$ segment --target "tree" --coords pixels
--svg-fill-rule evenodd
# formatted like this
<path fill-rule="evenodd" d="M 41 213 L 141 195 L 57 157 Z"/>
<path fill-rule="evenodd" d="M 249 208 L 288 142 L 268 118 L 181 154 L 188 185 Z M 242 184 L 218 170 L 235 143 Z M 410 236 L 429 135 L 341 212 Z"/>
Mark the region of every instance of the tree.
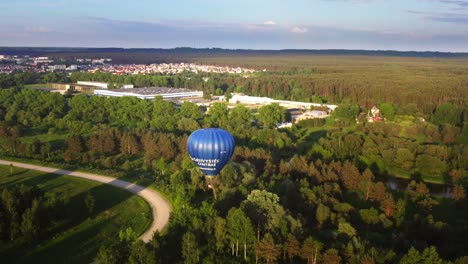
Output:
<path fill-rule="evenodd" d="M 276 126 L 277 123 L 280 123 L 285 121 L 285 108 L 276 103 L 272 103 L 261 107 L 258 110 L 258 119 L 263 126 L 271 128 Z"/>
<path fill-rule="evenodd" d="M 121 87 L 117 87 L 114 82 L 110 81 L 110 83 L 109 81 L 107 85 L 108 87 L 106 88 L 110 90 L 119 88 Z"/>
<path fill-rule="evenodd" d="M 181 105 L 180 109 L 180 113 L 181 117 L 189 118 L 195 120 L 199 120 L 203 118 L 203 114 L 201 111 L 200 107 L 198 107 L 195 103 L 189 102 L 185 102 Z"/>
<path fill-rule="evenodd" d="M 84 201 L 90 215 L 91 215 L 94 210 L 95 204 L 95 199 L 93 195 L 88 191 L 84 199 Z"/>
<path fill-rule="evenodd" d="M 225 244 L 226 234 L 226 222 L 223 218 L 219 217 L 216 217 L 215 220 L 215 229 L 214 231 L 216 243 L 216 252 L 219 253 L 222 248 L 223 248 Z"/>
<path fill-rule="evenodd" d="M 288 236 L 287 240 L 285 244 L 285 249 L 287 256 L 290 261 L 292 261 L 294 257 L 299 256 L 300 252 L 300 246 L 299 242 L 296 237 L 292 234 L 288 234 Z"/>
<path fill-rule="evenodd" d="M 231 254 L 237 256 L 238 256 L 239 247 L 239 243 L 243 244 L 244 252 L 244 259 L 248 258 L 247 257 L 247 246 L 251 244 L 255 239 L 254 231 L 250 220 L 241 209 L 236 208 L 232 208 L 228 213 L 226 220 L 227 231 L 228 237 L 231 243 Z"/>
<path fill-rule="evenodd" d="M 434 246 L 430 246 L 432 247 L 427 248 L 421 253 L 413 247 L 411 247 L 406 255 L 404 255 L 400 261 L 400 264 L 441 264 L 444 262 L 440 258 Z"/>
<path fill-rule="evenodd" d="M 168 169 L 168 165 L 165 160 L 165 159 L 161 157 L 161 158 L 156 161 L 153 162 L 153 168 L 160 176 L 164 176 L 167 173 Z"/>
<path fill-rule="evenodd" d="M 249 217 L 250 217 L 257 226 L 257 239 L 259 239 L 260 233 L 260 228 L 271 231 L 280 226 L 280 223 L 285 214 L 283 207 L 279 203 L 279 198 L 276 194 L 268 192 L 264 190 L 253 190 L 247 197 L 247 198 L 241 205 L 241 206 Z"/>
<path fill-rule="evenodd" d="M 457 258 L 454 263 L 455 264 L 464 264 L 468 263 L 468 256 L 463 256 L 458 258 Z"/>
<path fill-rule="evenodd" d="M 380 208 L 385 214 L 387 217 L 391 217 L 393 215 L 395 208 L 395 202 L 393 198 L 392 194 L 388 193 L 389 194 L 385 195 L 385 198 L 382 202 L 381 200 Z"/>
<path fill-rule="evenodd" d="M 378 182 L 372 186 L 372 190 L 369 197 L 372 201 L 379 201 L 379 202 L 385 199 L 386 189 L 385 185 L 381 182 Z"/>
<path fill-rule="evenodd" d="M 129 172 L 131 169 L 131 165 L 129 160 L 125 160 L 125 162 L 123 163 L 121 167 L 124 171 Z"/>
<path fill-rule="evenodd" d="M 304 240 L 301 251 L 301 256 L 306 259 L 307 259 L 307 264 L 316 264 L 317 262 L 318 257 L 323 246 L 323 244 L 315 240 L 311 237 L 309 236 Z"/>
<path fill-rule="evenodd" d="M 131 264 L 155 264 L 157 263 L 156 258 L 154 254 L 143 241 L 139 240 L 136 241 L 136 242 L 132 244 L 128 261 Z"/>
<path fill-rule="evenodd" d="M 374 225 L 378 223 L 379 221 L 379 215 L 378 211 L 374 208 L 369 208 L 371 209 L 363 209 L 359 210 L 359 214 L 362 221 L 367 225 Z"/>
<path fill-rule="evenodd" d="M 395 219 L 395 223 L 398 228 L 403 222 L 405 217 L 406 209 L 406 201 L 403 199 L 398 199 L 393 217 Z"/>
<path fill-rule="evenodd" d="M 423 178 L 438 178 L 443 177 L 444 173 L 446 169 L 446 162 L 443 161 L 438 158 L 431 155 L 424 154 L 420 154 L 416 159 L 416 166 L 418 170 L 421 174 Z"/>
<path fill-rule="evenodd" d="M 229 101 L 233 96 L 231 92 L 230 91 L 226 91 L 225 94 L 225 101 L 228 102 L 229 102 Z"/>
<path fill-rule="evenodd" d="M 40 227 L 39 224 L 39 210 L 40 204 L 39 200 L 34 199 L 31 208 L 27 208 L 23 214 L 22 217 L 21 227 L 20 227 L 22 234 L 26 237 L 27 241 L 31 242 L 38 237 Z"/>
<path fill-rule="evenodd" d="M 119 233 L 119 239 L 115 239 L 111 240 L 109 244 L 105 246 L 101 246 L 95 260 L 96 263 L 105 263 L 114 264 L 124 263 L 128 260 L 129 256 L 130 245 L 135 241 L 133 234 L 135 234 L 131 228 L 127 228 L 126 232 L 122 230 Z M 131 237 L 133 238 L 129 238 L 129 234 Z"/>
<path fill-rule="evenodd" d="M 153 108 L 151 126 L 156 129 L 164 131 L 173 131 L 176 126 L 177 120 L 177 112 L 178 112 L 173 103 L 162 99 L 162 97 L 158 96 L 153 101 Z"/>
<path fill-rule="evenodd" d="M 362 256 L 359 261 L 360 261 L 360 264 L 375 264 L 375 261 L 373 257 L 368 255 L 364 255 L 366 256 Z"/>
<path fill-rule="evenodd" d="M 395 111 L 393 105 L 389 103 L 383 103 L 379 105 L 379 108 L 383 115 L 387 120 L 393 121 L 395 117 Z"/>
<path fill-rule="evenodd" d="M 338 252 L 336 249 L 332 248 L 327 250 L 322 254 L 322 262 L 320 263 L 327 264 L 337 264 L 341 263 L 341 258 L 338 254 Z"/>
<path fill-rule="evenodd" d="M 357 189 L 358 186 L 361 180 L 361 175 L 355 165 L 351 163 L 347 161 L 346 161 L 343 166 L 343 180 L 344 186 L 348 189 L 353 190 Z"/>
<path fill-rule="evenodd" d="M 346 222 L 340 222 L 338 225 L 338 233 L 346 234 L 350 239 L 356 235 L 356 230 L 350 223 Z"/>
<path fill-rule="evenodd" d="M 224 94 L 224 90 L 218 87 L 217 89 L 216 87 L 215 94 L 216 95 L 218 95 L 219 96 Z"/>
<path fill-rule="evenodd" d="M 333 113 L 334 116 L 339 119 L 345 121 L 354 121 L 357 116 L 358 116 L 359 110 L 359 106 L 356 104 L 343 104 L 338 107 L 337 107 Z"/>
<path fill-rule="evenodd" d="M 328 220 L 328 219 L 330 215 L 330 209 L 326 206 L 321 203 L 320 203 L 317 208 L 316 214 L 316 218 L 320 228 L 322 227 L 326 220 Z"/>
<path fill-rule="evenodd" d="M 371 170 L 367 168 L 363 173 L 361 179 L 361 180 L 359 183 L 359 190 L 364 194 L 365 198 L 365 200 L 368 200 L 370 196 L 372 189 L 372 182 L 374 178 L 374 176 Z"/>
<path fill-rule="evenodd" d="M 457 106 L 450 103 L 444 103 L 437 106 L 437 108 L 432 117 L 432 121 L 436 124 L 439 125 L 448 124 L 455 125 L 459 125 L 461 121 L 461 109 Z"/>
<path fill-rule="evenodd" d="M 427 186 L 424 182 L 420 181 L 422 182 L 417 183 L 415 186 L 415 190 L 418 194 L 422 196 L 427 195 L 429 194 L 429 190 Z"/>
<path fill-rule="evenodd" d="M 462 180 L 463 174 L 463 173 L 461 169 L 452 169 L 451 171 L 450 169 L 449 175 L 452 182 L 453 183 L 458 183 L 461 178 Z"/>
<path fill-rule="evenodd" d="M 228 119 L 228 115 L 229 111 L 227 107 L 227 104 L 223 103 L 215 103 L 208 109 L 208 114 L 205 118 L 206 122 L 207 122 L 208 126 L 223 127 L 225 127 L 227 123 Z"/>
<path fill-rule="evenodd" d="M 95 259 L 94 259 L 96 263 L 101 264 L 118 264 L 120 263 L 118 257 L 112 249 L 113 248 L 107 247 L 101 247 L 98 252 Z"/>
<path fill-rule="evenodd" d="M 136 137 L 133 133 L 124 133 L 122 137 L 120 139 L 120 148 L 121 152 L 126 154 L 129 155 L 134 155 L 140 152 L 140 145 L 137 138 Z"/>
<path fill-rule="evenodd" d="M 457 202 L 462 201 L 465 197 L 465 190 L 463 186 L 461 185 L 457 185 L 453 187 L 452 196 L 453 200 Z"/>
<path fill-rule="evenodd" d="M 190 118 L 186 118 L 184 117 L 177 121 L 177 128 L 181 131 L 192 132 L 199 129 L 200 127 L 199 123 L 196 121 Z"/>
<path fill-rule="evenodd" d="M 279 246 L 275 244 L 275 242 L 272 237 L 269 233 L 266 233 L 263 239 L 256 243 L 256 253 L 257 257 L 256 264 L 258 261 L 258 259 L 264 259 L 267 263 L 271 263 L 275 262 L 278 258 L 280 254 L 280 248 Z"/>
<path fill-rule="evenodd" d="M 133 227 L 129 227 L 124 230 L 120 230 L 119 233 L 119 237 L 120 241 L 128 244 L 129 243 L 134 242 L 137 238 L 135 231 L 131 228 Z"/>
<path fill-rule="evenodd" d="M 410 171 L 414 166 L 414 162 L 415 158 L 413 153 L 407 149 L 405 148 L 398 148 L 396 154 L 395 159 L 395 163 L 400 167 L 406 170 L 406 171 Z"/>
<path fill-rule="evenodd" d="M 421 255 L 422 264 L 442 264 L 443 262 L 443 261 L 439 256 L 434 246 L 430 246 L 429 248 L 424 249 L 424 250 Z"/>
<path fill-rule="evenodd" d="M 184 259 L 184 263 L 189 264 L 199 263 L 200 259 L 200 251 L 199 253 L 197 242 L 194 234 L 189 231 L 190 232 L 186 232 L 182 238 L 182 255 Z"/>
<path fill-rule="evenodd" d="M 461 129 L 452 125 L 448 124 L 444 124 L 442 132 L 443 138 L 442 140 L 445 145 L 449 145 L 455 143 L 456 141 L 457 136 L 460 134 Z"/>
<path fill-rule="evenodd" d="M 251 126 L 253 119 L 252 111 L 244 106 L 237 106 L 229 112 L 229 124 L 232 130 L 236 131 L 240 131 L 243 132 Z"/>
<path fill-rule="evenodd" d="M 400 264 L 416 264 L 420 263 L 421 259 L 420 252 L 413 247 L 411 247 L 407 253 L 408 254 L 404 255 L 400 261 Z"/>

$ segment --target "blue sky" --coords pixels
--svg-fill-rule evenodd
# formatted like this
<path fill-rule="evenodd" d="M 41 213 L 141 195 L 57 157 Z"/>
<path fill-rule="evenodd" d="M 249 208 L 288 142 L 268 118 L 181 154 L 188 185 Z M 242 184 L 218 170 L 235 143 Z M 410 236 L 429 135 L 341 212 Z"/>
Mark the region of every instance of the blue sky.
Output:
<path fill-rule="evenodd" d="M 461 51 L 468 52 L 468 0 L 239 0 L 235 1 L 211 0 L 169 0 L 165 1 L 136 0 L 132 1 L 110 0 L 0 0 L 0 46 L 44 46 L 152 48 L 193 47 L 201 48 L 212 47 L 239 49 L 359 49 L 382 50 Z"/>

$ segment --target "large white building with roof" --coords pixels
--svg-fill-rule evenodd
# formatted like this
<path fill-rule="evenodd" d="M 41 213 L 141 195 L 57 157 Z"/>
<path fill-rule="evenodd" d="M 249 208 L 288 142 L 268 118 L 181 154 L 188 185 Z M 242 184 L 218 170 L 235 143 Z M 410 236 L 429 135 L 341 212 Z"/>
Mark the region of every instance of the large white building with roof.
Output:
<path fill-rule="evenodd" d="M 136 97 L 142 99 L 147 99 L 151 100 L 159 96 L 165 99 L 183 99 L 190 98 L 203 97 L 203 91 L 199 91 L 183 88 L 178 88 L 156 87 L 152 87 L 150 88 L 140 88 L 126 89 L 104 90 L 94 90 L 94 95 L 103 96 L 118 97 L 129 96 Z"/>
<path fill-rule="evenodd" d="M 244 104 L 261 105 L 265 105 L 273 103 L 278 103 L 278 104 L 287 108 L 296 108 L 309 109 L 312 107 L 328 107 L 329 111 L 333 111 L 339 106 L 330 104 L 324 104 L 305 102 L 292 101 L 282 100 L 277 100 L 266 97 L 260 97 L 250 96 L 242 94 L 237 93 L 233 93 L 231 98 L 229 99 L 229 103 L 239 103 Z M 220 96 L 219 98 L 222 102 L 225 100 L 224 96 Z"/>

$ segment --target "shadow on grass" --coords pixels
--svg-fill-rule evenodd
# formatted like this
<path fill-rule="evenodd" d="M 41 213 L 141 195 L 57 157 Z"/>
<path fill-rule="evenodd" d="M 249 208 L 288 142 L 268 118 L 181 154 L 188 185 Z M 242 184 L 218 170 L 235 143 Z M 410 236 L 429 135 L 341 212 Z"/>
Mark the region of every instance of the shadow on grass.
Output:
<path fill-rule="evenodd" d="M 30 171 L 30 170 L 27 169 L 19 171 L 16 168 L 16 172 L 10 176 L 11 175 L 5 176 L 7 177 L 9 181 L 4 182 L 0 184 L 0 189 L 5 188 L 6 188 L 19 184 L 23 184 L 27 186 L 34 186 L 38 185 L 42 182 L 50 180 L 58 176 L 50 174 L 49 173 L 45 173 L 32 177 L 20 176 L 22 175 Z"/>
<path fill-rule="evenodd" d="M 110 186 L 106 184 L 100 184 L 86 191 L 75 194 L 71 197 L 69 203 L 65 209 L 66 218 L 72 220 L 63 223 L 52 230 L 52 233 L 58 233 L 63 232 L 78 225 L 89 217 L 93 218 L 126 201 L 136 194 L 128 191 L 116 189 L 115 186 Z M 85 201 L 86 197 L 90 193 L 95 205 L 90 213 Z M 127 227 L 122 226 L 122 230 Z"/>
<path fill-rule="evenodd" d="M 54 171 L 27 178 L 20 178 L 16 180 L 8 182 L 3 185 L 8 186 L 15 184 L 24 184 L 28 186 L 35 186 L 64 175 L 80 180 L 87 180 L 99 184 L 87 190 L 70 194 L 69 202 L 63 210 L 64 220 L 60 221 L 55 224 L 51 223 L 43 223 L 48 232 L 39 240 L 32 244 L 20 243 L 4 253 L 11 255 L 11 260 L 4 263 L 18 263 L 14 256 L 24 256 L 27 252 L 34 252 L 27 256 L 20 262 L 27 263 L 35 262 L 39 263 L 78 263 L 89 262 L 96 254 L 100 246 L 107 238 L 95 239 L 96 234 L 102 231 L 101 228 L 107 224 L 112 218 L 119 217 L 116 222 L 105 228 L 112 230 L 106 232 L 109 238 L 116 236 L 120 230 L 123 230 L 132 225 L 137 228 L 137 234 L 141 234 L 149 227 L 144 220 L 134 220 L 138 217 L 142 217 L 140 213 L 134 216 L 128 217 L 128 213 L 124 208 L 117 211 L 109 211 L 110 209 L 119 205 L 145 189 L 144 187 L 117 179 L 107 178 L 110 179 L 106 184 L 90 179 L 80 177 L 76 174 L 86 174 L 59 169 Z M 62 188 L 65 183 L 58 183 L 54 185 L 40 188 L 45 192 L 49 192 L 57 188 L 65 190 L 58 195 L 64 195 L 69 190 Z M 85 202 L 85 197 L 90 193 L 96 203 L 91 214 Z M 95 224 L 82 230 L 81 225 L 90 219 L 97 217 L 104 217 L 104 220 L 100 220 Z M 33 250 L 36 245 L 48 243 L 53 243 L 50 249 L 36 253 Z M 81 249 L 84 251 L 89 250 L 89 253 L 77 252 L 73 251 L 75 247 L 83 247 L 84 244 L 88 244 L 91 249 L 87 247 Z M 61 236 L 71 232 L 78 232 L 62 241 Z M 93 239 L 92 244 L 88 243 L 87 239 Z M 146 210 L 143 217 L 148 217 Z M 128 208 L 131 215 L 132 213 L 132 208 Z M 60 240 L 56 242 L 49 242 L 56 239 Z M 119 214 L 127 214 L 126 218 Z M 55 225 L 52 227 L 46 228 L 50 225 Z"/>
<path fill-rule="evenodd" d="M 74 230 L 68 231 L 62 235 L 57 237 L 59 241 L 54 243 L 48 244 L 42 248 L 36 248 L 28 254 L 24 255 L 18 262 L 18 260 L 8 263 L 89 263 L 96 256 L 103 239 L 103 235 L 100 230 L 110 222 L 112 222 L 112 217 L 103 221 L 91 225 L 77 231 Z M 113 239 L 110 236 L 109 239 Z"/>

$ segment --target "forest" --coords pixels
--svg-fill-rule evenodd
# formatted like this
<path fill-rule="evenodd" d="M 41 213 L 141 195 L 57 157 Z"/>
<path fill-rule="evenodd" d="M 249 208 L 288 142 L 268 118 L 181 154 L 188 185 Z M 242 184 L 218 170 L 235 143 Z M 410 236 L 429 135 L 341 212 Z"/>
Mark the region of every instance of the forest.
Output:
<path fill-rule="evenodd" d="M 290 58 L 292 62 L 287 63 L 286 58 L 258 58 L 243 63 L 241 58 L 233 57 L 230 62 L 261 68 L 270 64 L 267 71 L 250 77 L 208 74 L 210 80 L 206 83 L 199 74 L 118 76 L 102 73 L 73 73 L 70 77 L 58 74 L 33 75 L 20 72 L 0 78 L 0 155 L 25 160 L 37 160 L 66 168 L 99 171 L 117 177 L 125 177 L 147 182 L 167 195 L 174 207 L 170 222 L 165 232 L 158 234 L 146 245 L 129 237 L 118 237 L 111 243 L 103 244 L 95 260 L 99 263 L 414 263 L 467 263 L 466 240 L 468 233 L 468 205 L 466 198 L 468 158 L 466 116 L 467 66 L 456 59 L 450 63 L 428 60 L 414 62 L 406 58 L 389 58 L 387 62 L 361 57 L 354 61 L 328 62 L 324 57 L 316 58 L 318 65 L 314 65 L 311 58 Z M 64 95 L 20 88 L 29 83 L 46 83 L 49 78 L 72 81 L 87 79 L 123 83 L 133 83 L 138 86 L 156 85 L 193 88 L 216 94 L 239 92 L 285 99 L 338 103 L 339 107 L 326 121 L 304 121 L 290 129 L 275 129 L 273 123 L 287 119 L 284 109 L 276 105 L 261 107 L 255 116 L 246 106 L 239 105 L 230 110 L 225 103 L 216 103 L 206 112 L 194 104 L 186 102 L 179 107 L 171 102 L 160 99 L 148 101 L 128 97 L 110 98 L 81 95 Z M 200 127 L 218 127 L 228 130 L 235 138 L 237 146 L 232 160 L 215 179 L 216 200 L 203 175 L 194 165 L 187 153 L 186 142 L 189 134 Z M 378 123 L 367 123 L 365 116 L 372 105 L 378 105 L 387 121 Z M 431 195 L 427 182 L 441 183 L 450 187 L 449 197 Z M 407 188 L 401 190 L 389 189 L 387 179 L 395 176 L 408 178 Z M 206 58 L 211 63 L 221 62 L 224 58 Z M 383 63 L 379 69 L 370 67 L 378 62 Z M 309 66 L 291 64 L 302 61 Z"/>
<path fill-rule="evenodd" d="M 348 55 L 371 56 L 392 56 L 422 58 L 464 58 L 468 57 L 468 53 L 464 52 L 446 52 L 424 51 L 426 52 L 410 51 L 380 50 L 359 50 L 325 49 L 318 50 L 308 49 L 294 49 L 272 50 L 238 49 L 206 48 L 200 48 L 180 47 L 171 49 L 153 48 L 84 48 L 76 47 L 72 48 L 68 47 L 0 47 L 0 53 L 10 55 L 48 56 L 55 57 L 90 56 L 95 58 L 108 57 L 119 63 L 134 63 L 163 62 L 174 61 L 179 62 L 189 58 L 206 57 L 237 56 L 288 56 L 299 55 L 303 56 L 310 55 L 331 55 L 335 56 Z"/>

